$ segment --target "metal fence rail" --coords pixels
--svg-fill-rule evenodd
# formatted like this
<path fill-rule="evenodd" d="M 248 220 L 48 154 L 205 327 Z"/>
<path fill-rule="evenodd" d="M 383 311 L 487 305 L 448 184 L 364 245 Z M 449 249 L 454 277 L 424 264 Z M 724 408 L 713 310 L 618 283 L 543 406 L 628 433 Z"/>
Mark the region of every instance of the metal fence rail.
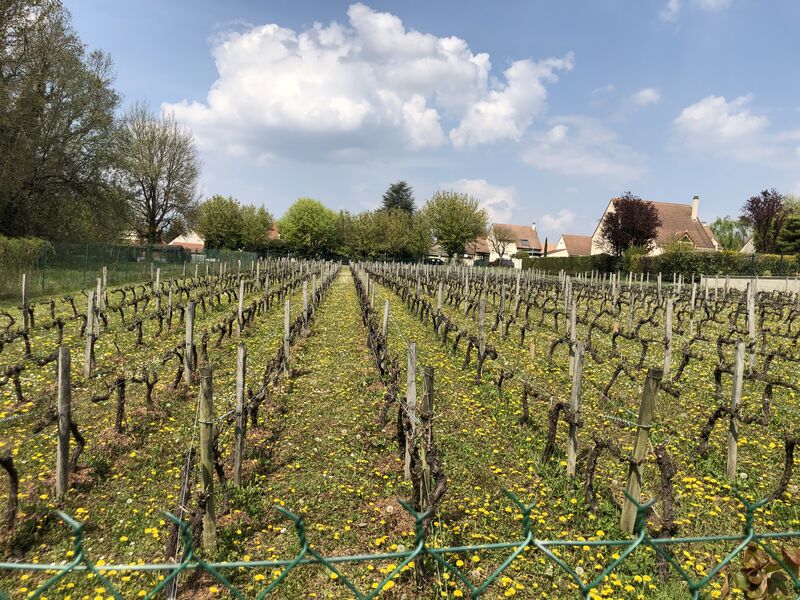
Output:
<path fill-rule="evenodd" d="M 285 518 L 293 522 L 299 545 L 298 551 L 291 559 L 253 561 L 207 562 L 195 556 L 192 536 L 187 525 L 172 514 L 165 515 L 179 527 L 184 548 L 184 559 L 179 563 L 97 565 L 86 556 L 84 549 L 84 525 L 62 512 L 56 513 L 72 530 L 74 549 L 69 561 L 59 564 L 0 562 L 0 572 L 46 573 L 51 576 L 27 594 L 27 598 L 38 599 L 70 573 L 82 572 L 94 575 L 93 587 L 98 588 L 98 580 L 109 595 L 119 599 L 124 598 L 104 574 L 110 572 L 158 572 L 164 574 L 163 579 L 143 597 L 150 599 L 158 596 L 182 572 L 202 571 L 214 578 L 232 596 L 244 600 L 244 595 L 222 572 L 231 569 L 271 568 L 281 572 L 255 596 L 260 600 L 274 591 L 279 598 L 281 582 L 294 570 L 307 565 L 321 566 L 328 570 L 337 584 L 343 586 L 358 600 L 367 600 L 394 586 L 394 580 L 403 571 L 428 558 L 461 583 L 471 598 L 478 599 L 495 583 L 518 556 L 527 549 L 538 551 L 576 585 L 584 598 L 600 597 L 596 590 L 612 572 L 639 548 L 650 548 L 663 559 L 686 585 L 691 598 L 697 598 L 727 566 L 749 548 L 759 548 L 774 560 L 775 569 L 784 571 L 787 590 L 800 600 L 800 582 L 797 565 L 775 550 L 770 543 L 800 538 L 800 531 L 756 533 L 754 529 L 755 512 L 767 503 L 768 498 L 752 504 L 739 497 L 746 511 L 742 534 L 676 538 L 654 538 L 647 531 L 645 519 L 653 501 L 638 505 L 634 535 L 627 540 L 537 540 L 532 530 L 531 515 L 535 505 L 524 505 L 513 493 L 505 491 L 522 516 L 522 539 L 490 544 L 444 547 L 429 545 L 424 522 L 429 513 L 417 513 L 403 501 L 399 503 L 415 518 L 415 536 L 413 548 L 395 552 L 329 557 L 322 556 L 309 544 L 303 518 L 281 507 L 275 507 Z M 677 545 L 721 543 L 734 541 L 735 547 L 715 566 L 697 579 L 678 562 L 670 548 Z M 577 547 L 601 547 L 615 550 L 614 559 L 591 580 L 586 580 L 558 554 L 559 550 Z M 474 582 L 447 556 L 488 550 L 510 550 L 503 562 L 481 583 Z M 370 591 L 362 591 L 336 566 L 346 563 L 380 562 L 389 560 L 398 564 Z M 9 598 L 0 591 L 0 599 Z"/>

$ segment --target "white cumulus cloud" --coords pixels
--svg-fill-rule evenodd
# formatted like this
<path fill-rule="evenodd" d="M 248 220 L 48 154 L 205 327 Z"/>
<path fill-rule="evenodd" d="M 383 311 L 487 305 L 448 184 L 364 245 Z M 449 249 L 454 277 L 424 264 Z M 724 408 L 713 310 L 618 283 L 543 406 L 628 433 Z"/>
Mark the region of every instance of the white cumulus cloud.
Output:
<path fill-rule="evenodd" d="M 728 8 L 732 4 L 732 0 L 692 0 L 691 4 L 702 10 L 709 12 L 718 12 Z M 660 13 L 660 17 L 664 20 L 672 22 L 676 22 L 683 6 L 683 0 L 668 0 L 664 6 Z"/>
<path fill-rule="evenodd" d="M 661 94 L 658 89 L 651 87 L 647 87 L 639 90 L 633 94 L 630 98 L 634 105 L 641 107 L 657 103 L 661 100 Z"/>
<path fill-rule="evenodd" d="M 277 155 L 311 160 L 321 158 L 357 160 L 381 151 L 411 151 L 451 144 L 461 147 L 519 138 L 546 106 L 546 84 L 556 81 L 556 72 L 571 69 L 574 57 L 514 60 L 501 76 L 493 76 L 489 54 L 472 52 L 466 41 L 455 36 L 443 37 L 408 29 L 397 16 L 356 3 L 347 10 L 347 23 L 315 24 L 299 32 L 276 24 L 248 26 L 216 36 L 211 51 L 219 75 L 202 101 L 186 99 L 161 106 L 193 129 L 202 148 L 234 149 L 238 157 L 246 147 L 252 156 Z"/>
<path fill-rule="evenodd" d="M 506 84 L 490 92 L 486 98 L 475 103 L 468 111 L 457 128 L 450 132 L 450 138 L 456 147 L 472 146 L 507 139 L 518 141 L 537 115 L 543 111 L 547 94 L 544 83 L 558 80 L 555 71 L 560 70 L 570 70 L 574 63 L 574 56 L 570 54 L 562 59 L 550 59 L 538 62 L 527 60 L 516 61 L 505 72 Z"/>
<path fill-rule="evenodd" d="M 549 232 L 565 232 L 575 221 L 576 214 L 568 209 L 560 209 L 556 215 L 546 214 L 541 217 L 539 223 L 542 229 Z"/>
<path fill-rule="evenodd" d="M 511 223 L 513 209 L 516 205 L 516 190 L 512 187 L 505 187 L 494 185 L 483 179 L 467 179 L 463 178 L 453 182 L 442 184 L 439 188 L 468 194 L 478 200 L 481 207 L 485 209 L 489 215 L 490 222 Z"/>
<path fill-rule="evenodd" d="M 770 122 L 767 116 L 755 113 L 751 108 L 752 97 L 748 95 L 729 100 L 722 96 L 710 95 L 683 109 L 674 122 L 674 128 L 678 138 L 688 149 L 703 156 L 729 157 L 741 162 L 794 169 L 800 168 L 800 158 L 795 151 L 800 135 L 798 130 L 775 133 L 770 130 Z"/>
<path fill-rule="evenodd" d="M 645 172 L 645 160 L 643 156 L 619 141 L 616 133 L 593 119 L 582 116 L 565 116 L 552 119 L 550 129 L 535 133 L 531 136 L 532 144 L 521 153 L 521 160 L 539 170 L 550 171 L 569 176 L 585 176 L 602 178 L 614 183 L 621 183 L 638 179 Z"/>

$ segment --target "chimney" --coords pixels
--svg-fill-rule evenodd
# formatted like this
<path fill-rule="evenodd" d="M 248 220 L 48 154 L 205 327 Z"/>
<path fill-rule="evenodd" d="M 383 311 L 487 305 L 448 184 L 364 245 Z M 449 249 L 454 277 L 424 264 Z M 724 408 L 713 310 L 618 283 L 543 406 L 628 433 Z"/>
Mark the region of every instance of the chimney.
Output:
<path fill-rule="evenodd" d="M 537 231 L 536 226 L 536 222 L 532 222 L 531 227 L 534 232 Z"/>
<path fill-rule="evenodd" d="M 697 220 L 698 218 L 699 198 L 696 194 L 693 198 L 692 203 L 691 216 L 692 220 Z"/>

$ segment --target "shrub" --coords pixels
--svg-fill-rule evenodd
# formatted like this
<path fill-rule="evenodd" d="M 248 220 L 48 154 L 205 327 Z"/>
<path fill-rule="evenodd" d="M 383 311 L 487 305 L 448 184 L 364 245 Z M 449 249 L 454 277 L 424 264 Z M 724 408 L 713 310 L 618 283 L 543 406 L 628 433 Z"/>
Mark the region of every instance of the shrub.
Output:
<path fill-rule="evenodd" d="M 22 238 L 11 238 L 0 235 L 0 271 L 3 277 L 16 276 L 21 273 L 34 270 L 39 267 L 45 258 L 54 255 L 54 249 L 51 243 L 43 239 L 30 237 Z"/>

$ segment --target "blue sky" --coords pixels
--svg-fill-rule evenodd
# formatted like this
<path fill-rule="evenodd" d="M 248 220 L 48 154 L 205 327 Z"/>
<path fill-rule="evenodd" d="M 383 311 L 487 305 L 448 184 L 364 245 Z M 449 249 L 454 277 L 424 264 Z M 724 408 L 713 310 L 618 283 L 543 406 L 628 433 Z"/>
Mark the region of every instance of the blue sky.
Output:
<path fill-rule="evenodd" d="M 698 194 L 702 220 L 737 212 L 746 198 L 767 187 L 800 194 L 800 74 L 796 33 L 800 27 L 800 1 L 787 0 L 639 0 L 470 2 L 465 0 L 377 2 L 66 0 L 80 35 L 89 46 L 110 52 L 116 64 L 117 86 L 126 104 L 145 99 L 155 108 L 171 111 L 195 133 L 203 159 L 202 194 L 232 194 L 242 202 L 263 205 L 278 216 L 299 196 L 312 196 L 333 208 L 359 211 L 377 206 L 387 185 L 401 178 L 413 185 L 419 205 L 437 189 L 465 190 L 481 200 L 496 220 L 517 223 L 536 222 L 543 236 L 555 241 L 560 233 L 590 233 L 610 198 L 628 189 L 647 199 L 688 203 Z"/>

